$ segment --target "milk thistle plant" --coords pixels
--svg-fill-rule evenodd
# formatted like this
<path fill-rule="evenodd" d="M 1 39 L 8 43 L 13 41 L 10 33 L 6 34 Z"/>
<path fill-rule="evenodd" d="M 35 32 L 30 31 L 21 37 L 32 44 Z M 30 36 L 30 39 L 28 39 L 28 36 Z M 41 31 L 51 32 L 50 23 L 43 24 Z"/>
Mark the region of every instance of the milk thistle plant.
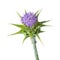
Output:
<path fill-rule="evenodd" d="M 36 13 L 30 12 L 26 12 L 25 10 L 25 14 L 22 16 L 17 12 L 18 15 L 21 19 L 22 24 L 11 24 L 19 28 L 21 29 L 17 32 L 10 35 L 23 34 L 24 34 L 25 38 L 24 36 L 23 43 L 26 39 L 26 38 L 30 37 L 31 39 L 31 41 L 33 45 L 35 56 L 36 60 L 39 60 L 38 51 L 37 52 L 36 41 L 36 36 L 37 36 L 41 43 L 42 43 L 42 42 L 39 35 L 38 34 L 43 32 L 45 32 L 40 29 L 45 26 L 47 25 L 43 24 L 49 21 L 50 20 L 46 21 L 43 21 L 39 22 L 38 19 L 38 17 L 41 11 L 37 11 Z"/>

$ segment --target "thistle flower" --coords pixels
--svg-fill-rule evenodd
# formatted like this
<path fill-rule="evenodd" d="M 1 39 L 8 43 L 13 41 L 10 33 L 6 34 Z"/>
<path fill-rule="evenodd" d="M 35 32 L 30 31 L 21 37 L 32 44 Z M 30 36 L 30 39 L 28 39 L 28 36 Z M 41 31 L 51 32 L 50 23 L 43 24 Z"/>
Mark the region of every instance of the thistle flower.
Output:
<path fill-rule="evenodd" d="M 10 35 L 23 34 L 25 35 L 25 37 L 23 41 L 24 42 L 26 38 L 34 36 L 37 36 L 40 41 L 42 42 L 38 34 L 43 32 L 45 32 L 40 29 L 45 26 L 47 25 L 43 24 L 47 22 L 51 20 L 39 22 L 38 19 L 38 17 L 41 12 L 41 11 L 42 10 L 38 11 L 36 13 L 28 12 L 24 12 L 26 13 L 22 16 L 17 12 L 18 15 L 21 19 L 22 25 L 20 24 L 11 24 L 19 28 L 21 29 L 17 32 Z"/>
<path fill-rule="evenodd" d="M 34 13 L 28 12 L 30 13 L 24 13 L 26 14 L 22 17 L 21 18 L 22 23 L 29 27 L 32 27 L 37 21 L 37 17 Z"/>
<path fill-rule="evenodd" d="M 27 14 L 27 12 L 23 15 L 25 16 L 20 16 L 19 12 L 18 14 L 17 12 L 18 15 L 21 19 L 22 25 L 20 24 L 11 24 L 19 28 L 21 29 L 17 32 L 10 35 L 20 34 L 24 34 L 25 38 L 23 39 L 23 43 L 26 39 L 26 38 L 30 37 L 32 42 L 35 54 L 35 56 L 36 60 L 39 60 L 38 54 L 36 46 L 36 41 L 35 37 L 37 36 L 41 43 L 42 43 L 42 42 L 39 35 L 38 34 L 43 32 L 45 32 L 40 29 L 43 27 L 48 25 L 43 24 L 49 21 L 51 20 L 45 21 L 38 22 L 40 21 L 38 21 L 38 17 L 41 11 L 39 12 L 38 10 L 36 13 L 28 12 Z"/>

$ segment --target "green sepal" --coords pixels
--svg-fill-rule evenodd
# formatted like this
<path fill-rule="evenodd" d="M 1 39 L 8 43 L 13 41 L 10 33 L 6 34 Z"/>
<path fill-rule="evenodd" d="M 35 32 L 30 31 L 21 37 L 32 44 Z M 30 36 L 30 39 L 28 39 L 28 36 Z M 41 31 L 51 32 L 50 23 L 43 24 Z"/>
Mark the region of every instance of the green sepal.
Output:
<path fill-rule="evenodd" d="M 32 32 L 33 30 L 34 34 L 38 34 L 44 32 L 46 31 L 42 31 L 41 28 L 49 25 L 43 24 L 50 21 L 50 20 L 47 21 L 37 22 L 32 28 Z"/>
<path fill-rule="evenodd" d="M 29 36 L 27 34 L 24 38 L 22 43 L 26 42 L 25 41 Z"/>
<path fill-rule="evenodd" d="M 25 32 L 22 30 L 19 31 L 14 33 L 9 35 L 9 36 L 12 35 L 23 34 Z"/>
<path fill-rule="evenodd" d="M 51 21 L 50 20 L 39 22 L 41 23 L 43 23 L 41 24 Z"/>
<path fill-rule="evenodd" d="M 39 25 L 37 22 L 37 25 L 33 27 L 32 31 L 34 34 L 38 34 L 43 32 L 45 32 L 41 30 L 41 26 L 43 25 Z"/>
<path fill-rule="evenodd" d="M 45 24 L 41 22 L 37 22 L 36 28 L 38 26 L 39 27 L 43 27 L 48 25 L 45 25 Z"/>
<path fill-rule="evenodd" d="M 43 9 L 39 10 L 34 14 L 37 16 L 38 17 L 42 10 Z"/>
<path fill-rule="evenodd" d="M 39 35 L 37 33 L 36 35 L 41 43 L 44 45 Z"/>
<path fill-rule="evenodd" d="M 19 28 L 25 28 L 25 26 L 24 25 L 16 24 L 10 24 L 13 25 Z"/>
<path fill-rule="evenodd" d="M 30 31 L 32 30 L 28 27 L 24 25 L 15 24 L 11 24 L 13 25 L 19 28 L 20 28 L 24 35 L 25 34 L 30 35 L 32 33 Z"/>

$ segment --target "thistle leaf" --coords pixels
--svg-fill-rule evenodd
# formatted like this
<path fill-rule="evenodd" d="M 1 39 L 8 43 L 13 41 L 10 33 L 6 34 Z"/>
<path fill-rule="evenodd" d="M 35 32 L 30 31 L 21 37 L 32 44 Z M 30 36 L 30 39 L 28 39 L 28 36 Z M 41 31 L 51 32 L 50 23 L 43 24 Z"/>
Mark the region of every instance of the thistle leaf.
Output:
<path fill-rule="evenodd" d="M 18 16 L 21 18 L 21 16 L 17 11 Z"/>
<path fill-rule="evenodd" d="M 42 44 L 44 45 L 39 35 L 37 33 L 36 35 Z"/>

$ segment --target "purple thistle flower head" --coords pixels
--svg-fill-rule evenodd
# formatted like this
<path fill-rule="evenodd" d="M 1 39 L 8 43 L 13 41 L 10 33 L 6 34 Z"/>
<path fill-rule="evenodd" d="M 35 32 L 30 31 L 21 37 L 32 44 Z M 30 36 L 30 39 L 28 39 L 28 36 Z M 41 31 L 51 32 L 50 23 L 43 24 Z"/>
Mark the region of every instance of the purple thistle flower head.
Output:
<path fill-rule="evenodd" d="M 37 17 L 34 13 L 28 12 L 30 13 L 25 13 L 23 17 L 21 17 L 21 20 L 23 24 L 29 27 L 32 27 L 37 21 Z"/>

